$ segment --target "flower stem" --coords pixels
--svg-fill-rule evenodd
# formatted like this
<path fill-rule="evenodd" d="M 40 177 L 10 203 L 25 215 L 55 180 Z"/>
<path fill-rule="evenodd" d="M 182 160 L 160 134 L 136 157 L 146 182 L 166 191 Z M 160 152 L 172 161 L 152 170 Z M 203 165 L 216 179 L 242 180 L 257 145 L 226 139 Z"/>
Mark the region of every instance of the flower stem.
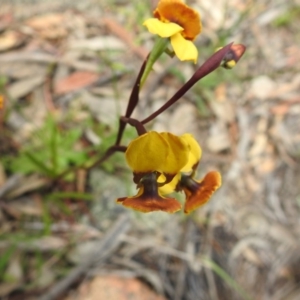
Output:
<path fill-rule="evenodd" d="M 142 77 L 140 82 L 140 86 L 141 88 L 144 84 L 148 76 L 151 71 L 154 64 L 157 60 L 165 51 L 166 50 L 169 43 L 169 39 L 168 39 L 157 37 L 155 43 L 151 52 L 148 60 Z"/>
<path fill-rule="evenodd" d="M 215 53 L 209 58 L 205 61 L 203 65 L 201 65 L 191 78 L 168 100 L 165 104 L 156 111 L 146 118 L 140 122 L 143 124 L 146 124 L 155 118 L 167 109 L 181 98 L 194 84 L 207 75 L 212 72 L 219 67 L 224 57 L 230 50 L 232 43 L 231 43 L 226 46 Z"/>

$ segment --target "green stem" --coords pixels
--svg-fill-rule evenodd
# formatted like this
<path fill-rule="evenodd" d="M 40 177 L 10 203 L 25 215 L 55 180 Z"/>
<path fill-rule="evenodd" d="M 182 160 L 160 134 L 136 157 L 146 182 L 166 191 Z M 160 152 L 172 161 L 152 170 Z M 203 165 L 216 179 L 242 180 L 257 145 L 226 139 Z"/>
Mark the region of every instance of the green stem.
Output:
<path fill-rule="evenodd" d="M 146 80 L 148 76 L 151 71 L 154 64 L 157 60 L 165 51 L 166 50 L 169 43 L 169 39 L 158 37 L 157 38 L 153 48 L 151 52 L 148 60 L 142 77 L 140 83 L 140 88 L 142 87 Z"/>

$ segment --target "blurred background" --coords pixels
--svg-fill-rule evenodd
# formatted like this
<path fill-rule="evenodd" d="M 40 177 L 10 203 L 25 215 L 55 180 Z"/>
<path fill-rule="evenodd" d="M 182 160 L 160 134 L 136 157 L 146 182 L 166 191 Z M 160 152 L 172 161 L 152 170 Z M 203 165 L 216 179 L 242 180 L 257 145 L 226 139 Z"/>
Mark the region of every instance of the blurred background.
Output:
<path fill-rule="evenodd" d="M 200 0 L 186 2 L 200 12 L 204 29 L 196 42 L 200 53 L 197 65 L 183 63 L 164 55 L 156 65 L 141 93 L 140 102 L 133 116 L 138 119 L 144 118 L 170 98 L 217 48 L 233 41 L 245 44 L 248 50 L 233 70 L 219 69 L 200 81 L 176 104 L 146 127 L 150 130 L 169 131 L 175 134 L 192 133 L 201 144 L 203 156 L 199 165 L 197 179 L 211 170 L 220 170 L 224 183 L 208 204 L 187 216 L 180 212 L 172 215 L 160 212 L 144 214 L 125 209 L 116 203 L 114 199 L 137 193 L 123 154 L 117 153 L 100 165 L 96 162 L 115 141 L 119 116 L 124 114 L 130 93 L 141 64 L 153 45 L 153 36 L 141 25 L 151 14 L 158 1 L 94 0 L 79 1 L 37 0 L 0 0 L 0 299 L 80 299 L 105 299 L 240 300 L 293 300 L 300 299 L 300 149 L 300 0 L 264 0 Z M 136 135 L 135 129 L 127 127 L 122 142 L 126 146 Z"/>

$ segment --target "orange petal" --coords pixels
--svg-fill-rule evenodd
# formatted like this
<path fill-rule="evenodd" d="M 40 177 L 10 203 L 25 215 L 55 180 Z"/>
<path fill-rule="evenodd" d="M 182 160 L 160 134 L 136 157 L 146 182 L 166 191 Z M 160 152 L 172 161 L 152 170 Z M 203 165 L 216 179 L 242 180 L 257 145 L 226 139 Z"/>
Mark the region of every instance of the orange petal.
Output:
<path fill-rule="evenodd" d="M 212 171 L 207 174 L 202 181 L 198 182 L 189 177 L 182 175 L 182 186 L 184 191 L 186 195 L 186 201 L 184 209 L 184 212 L 187 214 L 193 211 L 199 207 L 207 203 L 213 194 L 221 185 L 221 176 L 219 172 Z"/>
<path fill-rule="evenodd" d="M 131 208 L 135 210 L 143 212 L 160 211 L 164 211 L 169 213 L 173 213 L 181 209 L 181 205 L 176 199 L 172 198 L 166 198 L 161 196 L 158 191 L 157 174 L 153 173 L 149 173 L 144 176 L 141 181 L 139 185 L 140 187 L 138 192 L 136 196 L 130 197 L 125 197 L 117 199 L 117 202 L 122 204 L 127 207 Z"/>
<path fill-rule="evenodd" d="M 165 198 L 161 197 L 157 198 L 147 198 L 141 197 L 137 198 L 133 197 L 130 197 L 126 198 L 119 198 L 116 202 L 121 203 L 125 206 L 144 213 L 155 211 L 162 211 L 170 213 L 174 213 L 180 210 L 181 209 L 181 205 L 176 199 L 172 198 Z"/>
<path fill-rule="evenodd" d="M 201 32 L 201 23 L 200 16 L 198 12 L 191 8 L 181 1 L 177 0 L 175 1 L 165 0 L 161 0 L 153 13 L 155 17 L 164 22 L 172 22 L 177 24 L 184 28 L 184 31 L 181 33 L 185 39 L 194 40 L 197 35 Z"/>

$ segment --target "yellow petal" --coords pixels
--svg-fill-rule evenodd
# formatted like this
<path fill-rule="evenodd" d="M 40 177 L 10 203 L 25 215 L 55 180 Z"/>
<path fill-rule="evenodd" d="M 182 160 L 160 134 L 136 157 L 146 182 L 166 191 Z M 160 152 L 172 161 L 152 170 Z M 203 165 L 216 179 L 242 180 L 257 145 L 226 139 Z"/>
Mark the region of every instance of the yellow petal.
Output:
<path fill-rule="evenodd" d="M 163 38 L 165 38 L 173 36 L 173 35 L 182 31 L 183 31 L 183 28 L 177 24 L 175 23 L 169 22 L 171 23 L 165 23 L 155 18 L 149 18 L 142 24 L 147 27 L 148 31 L 153 34 L 156 34 Z"/>
<path fill-rule="evenodd" d="M 181 175 L 180 173 L 179 173 L 175 175 L 175 176 L 172 180 L 172 181 L 164 185 L 158 189 L 160 194 L 163 195 L 169 194 L 175 191 L 177 185 L 180 179 Z M 158 179 L 159 184 L 160 183 L 165 181 L 166 179 L 164 175 L 162 173 Z"/>
<path fill-rule="evenodd" d="M 172 36 L 171 37 L 171 43 L 175 53 L 178 58 L 182 61 L 191 60 L 195 63 L 197 62 L 198 55 L 198 51 L 196 47 L 193 43 L 192 41 L 184 39 L 182 35 L 179 33 L 177 33 Z"/>
<path fill-rule="evenodd" d="M 187 134 L 183 134 L 181 137 L 189 146 L 189 154 L 188 161 L 185 166 L 181 169 L 181 172 L 188 172 L 192 171 L 193 167 L 198 164 L 202 154 L 202 151 L 198 143 L 193 136 L 193 135 L 186 133 Z"/>
<path fill-rule="evenodd" d="M 175 174 L 179 173 L 181 169 L 185 166 L 188 160 L 189 152 L 189 146 L 184 140 L 177 136 L 167 132 L 163 132 L 159 134 L 167 141 L 167 142 L 169 146 L 169 150 L 166 158 L 163 165 L 163 168 L 159 170 L 160 172 L 168 174 Z"/>
<path fill-rule="evenodd" d="M 152 131 L 147 133 L 140 136 L 134 140 L 129 144 L 125 154 L 126 159 L 128 164 L 134 172 L 139 173 L 144 173 L 156 171 L 160 170 L 164 164 L 166 160 L 169 150 L 169 146 L 165 139 L 157 132 Z"/>
<path fill-rule="evenodd" d="M 232 60 L 224 62 L 223 66 L 227 69 L 232 69 L 236 64 L 235 60 Z"/>

